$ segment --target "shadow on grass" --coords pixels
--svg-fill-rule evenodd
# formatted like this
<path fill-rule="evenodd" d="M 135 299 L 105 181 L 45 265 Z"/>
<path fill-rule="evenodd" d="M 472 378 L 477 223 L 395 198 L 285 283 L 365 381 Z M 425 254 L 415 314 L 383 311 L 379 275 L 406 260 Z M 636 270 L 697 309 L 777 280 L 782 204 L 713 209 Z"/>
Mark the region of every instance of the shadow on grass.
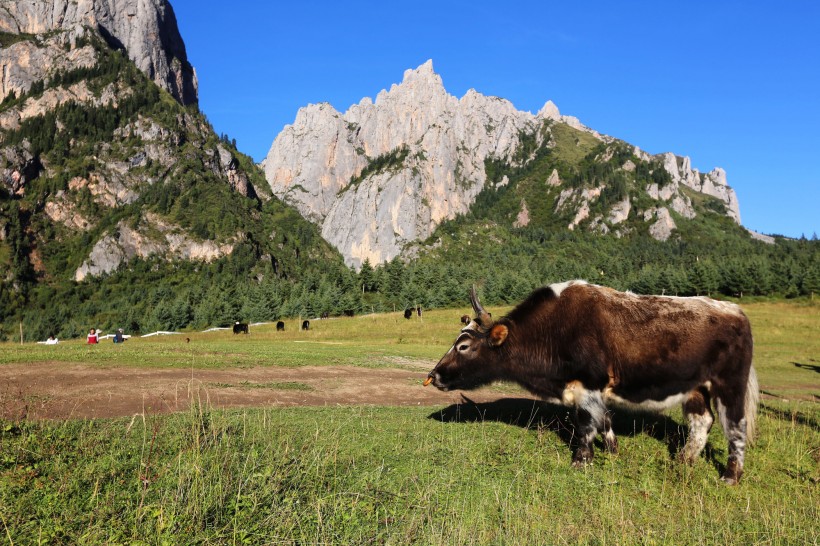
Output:
<path fill-rule="evenodd" d="M 816 430 L 820 429 L 820 422 L 800 411 L 787 411 L 775 408 L 765 404 L 760 404 L 760 409 L 762 413 L 784 421 L 797 423 Z"/>
<path fill-rule="evenodd" d="M 536 431 L 551 431 L 557 434 L 561 441 L 571 449 L 576 446 L 573 421 L 570 408 L 541 401 L 525 398 L 505 398 L 490 402 L 476 403 L 463 395 L 463 402 L 451 405 L 429 415 L 429 419 L 445 423 L 462 423 L 497 422 Z M 619 409 L 610 413 L 613 430 L 617 436 L 635 437 L 641 435 L 646 435 L 666 444 L 670 458 L 676 458 L 686 441 L 688 435 L 687 428 L 664 414 Z M 725 469 L 725 465 L 716 458 L 725 455 L 724 451 L 713 447 L 710 441 L 704 449 L 704 456 L 721 474 Z M 594 443 L 599 450 L 603 450 L 603 443 L 599 436 Z"/>
<path fill-rule="evenodd" d="M 816 373 L 820 373 L 820 366 L 811 364 L 806 364 L 795 362 L 791 362 L 795 367 L 809 371 L 813 371 Z"/>

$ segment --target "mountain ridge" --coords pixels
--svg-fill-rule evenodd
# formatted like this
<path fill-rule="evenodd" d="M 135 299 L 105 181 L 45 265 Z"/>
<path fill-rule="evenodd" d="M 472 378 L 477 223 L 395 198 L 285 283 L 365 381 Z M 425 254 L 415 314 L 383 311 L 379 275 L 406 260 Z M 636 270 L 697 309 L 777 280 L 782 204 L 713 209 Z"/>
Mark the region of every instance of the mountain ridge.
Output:
<path fill-rule="evenodd" d="M 555 104 L 548 100 L 537 114 L 520 111 L 504 98 L 485 96 L 472 89 L 459 99 L 447 93 L 440 76 L 434 72 L 431 59 L 417 68 L 404 71 L 403 81 L 379 92 L 374 100 L 366 97 L 342 114 L 327 103 L 313 104 L 300 109 L 293 124 L 285 126 L 274 141 L 262 165 L 273 193 L 297 208 L 307 218 L 321 227 L 323 236 L 343 254 L 347 264 L 359 268 L 365 259 L 374 264 L 390 261 L 412 243 L 426 239 L 441 222 L 466 213 L 487 182 L 486 161 L 502 162 L 511 169 L 532 161 L 534 152 L 553 138 L 551 127 L 563 126 L 594 139 L 596 144 L 613 146 L 620 141 L 585 126 L 575 117 L 562 115 Z M 668 153 L 651 156 L 633 146 L 626 163 L 617 167 L 635 170 L 637 164 L 651 164 L 666 171 L 670 185 L 663 187 L 658 183 L 643 188 L 659 205 L 646 216 L 658 225 L 657 236 L 666 239 L 676 227 L 666 211 L 671 208 L 689 219 L 695 212 L 689 197 L 680 190 L 681 185 L 723 201 L 726 213 L 739 224 L 740 216 L 736 194 L 727 184 L 725 172 L 719 168 L 704 174 L 691 167 L 691 160 Z M 589 201 L 597 198 L 595 192 L 567 188 L 560 207 L 576 207 L 577 215 L 567 228 L 572 229 L 585 220 Z M 610 161 L 605 152 L 601 154 L 600 162 Z"/>

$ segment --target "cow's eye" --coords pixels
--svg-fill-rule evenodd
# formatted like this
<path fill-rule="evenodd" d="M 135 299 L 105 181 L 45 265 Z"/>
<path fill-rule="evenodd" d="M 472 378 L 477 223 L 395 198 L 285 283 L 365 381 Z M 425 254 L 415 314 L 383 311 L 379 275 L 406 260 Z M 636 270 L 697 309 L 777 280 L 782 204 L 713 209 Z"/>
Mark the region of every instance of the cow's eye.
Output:
<path fill-rule="evenodd" d="M 468 349 L 469 347 L 469 345 L 467 344 L 463 344 L 458 347 L 459 352 L 460 351 L 464 351 Z"/>

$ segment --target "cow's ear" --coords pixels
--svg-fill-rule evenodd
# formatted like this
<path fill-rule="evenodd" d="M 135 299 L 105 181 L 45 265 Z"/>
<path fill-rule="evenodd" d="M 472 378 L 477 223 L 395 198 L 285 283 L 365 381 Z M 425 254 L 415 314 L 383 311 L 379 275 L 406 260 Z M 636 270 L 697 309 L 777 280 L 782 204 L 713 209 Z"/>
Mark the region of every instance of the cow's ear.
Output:
<path fill-rule="evenodd" d="M 489 333 L 489 341 L 490 345 L 495 347 L 499 346 L 503 344 L 507 338 L 508 334 L 508 326 L 501 324 L 495 324 L 491 329 Z"/>

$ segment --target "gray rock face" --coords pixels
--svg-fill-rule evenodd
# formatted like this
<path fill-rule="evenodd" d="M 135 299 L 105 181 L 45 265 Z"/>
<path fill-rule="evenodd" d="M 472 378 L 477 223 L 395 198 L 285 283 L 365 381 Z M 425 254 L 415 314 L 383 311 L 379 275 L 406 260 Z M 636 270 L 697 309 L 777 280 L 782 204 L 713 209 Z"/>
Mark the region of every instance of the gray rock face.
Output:
<path fill-rule="evenodd" d="M 405 244 L 429 236 L 439 223 L 467 210 L 486 181 L 484 162 L 489 156 L 511 161 L 519 143 L 519 132 L 533 130 L 537 121 L 531 113 L 518 111 L 507 100 L 484 96 L 471 89 L 461 99 L 448 95 L 429 61 L 417 69 L 406 71 L 402 83 L 380 92 L 374 101 L 367 97 L 342 115 L 328 104 L 311 105 L 300 110 L 293 125 L 289 125 L 277 136 L 262 166 L 274 194 L 295 205 L 306 218 L 321 225 L 323 236 L 341 251 L 349 265 L 357 267 L 366 259 L 375 264 L 387 261 L 398 255 Z M 379 157 L 393 156 L 396 161 L 357 180 L 371 163 Z"/>
<path fill-rule="evenodd" d="M 27 141 L 22 144 L 23 145 L 0 148 L 0 185 L 10 193 L 14 194 L 24 191 L 25 186 L 28 181 L 32 180 L 38 176 L 42 167 L 37 159 L 31 154 Z"/>
<path fill-rule="evenodd" d="M 429 61 L 416 69 L 406 71 L 402 82 L 378 93 L 374 101 L 367 97 L 341 114 L 328 103 L 310 105 L 299 110 L 293 125 L 287 125 L 276 138 L 262 166 L 273 193 L 294 206 L 308 219 L 321 226 L 323 236 L 343 254 L 347 264 L 358 268 L 366 258 L 373 264 L 384 263 L 427 238 L 441 222 L 467 211 L 487 182 L 485 160 L 497 159 L 515 167 L 533 158 L 521 157 L 521 135 L 535 136 L 536 144 L 553 145 L 553 127 L 561 124 L 589 134 L 607 145 L 595 161 L 611 162 L 619 145 L 616 140 L 584 126 L 577 118 L 561 114 L 554 102 L 548 101 L 536 115 L 516 110 L 510 102 L 470 90 L 460 99 L 448 94 Z M 627 220 L 631 217 L 651 222 L 650 233 L 657 239 L 667 240 L 676 226 L 670 210 L 686 219 L 694 218 L 696 211 L 684 187 L 716 197 L 726 205 L 727 215 L 740 222 L 737 199 L 721 168 L 703 175 L 691 167 L 690 160 L 670 153 L 652 156 L 634 146 L 634 157 L 614 167 L 623 171 L 626 180 L 636 181 L 638 169 L 664 168 L 672 180 L 661 187 L 653 183 L 643 188 L 654 202 L 650 210 L 640 209 L 628 198 L 609 204 L 600 200 L 606 184 L 592 180 L 580 187 L 566 187 L 555 169 L 543 180 L 548 194 L 557 200 L 553 210 L 568 217 L 568 230 L 583 229 L 620 236 L 635 229 Z M 519 215 L 509 221 L 518 228 L 528 224 L 536 203 L 521 202 Z M 494 181 L 496 189 L 510 183 L 506 176 Z"/>
<path fill-rule="evenodd" d="M 192 104 L 198 102 L 196 73 L 187 59 L 185 47 L 179 32 L 173 10 L 167 0 L 14 0 L 0 4 L 0 31 L 9 33 L 43 35 L 55 32 L 59 35 L 46 37 L 42 48 L 29 41 L 14 43 L 7 54 L 0 50 L 0 91 L 4 97 L 11 90 L 27 90 L 31 83 L 41 79 L 52 70 L 60 69 L 61 58 L 68 54 L 61 45 L 83 34 L 83 26 L 96 30 L 114 47 L 123 48 L 138 67 L 161 87 L 167 90 L 182 104 Z M 71 66 L 78 65 L 75 59 Z"/>
<path fill-rule="evenodd" d="M 740 225 L 741 221 L 738 200 L 734 190 L 728 185 L 725 171 L 721 168 L 716 168 L 708 173 L 702 174 L 696 169 L 691 168 L 691 161 L 689 157 L 678 157 L 671 153 L 665 153 L 660 156 L 663 160 L 664 169 L 671 175 L 675 186 L 669 190 L 677 193 L 677 185 L 682 184 L 697 191 L 721 200 L 726 205 L 727 215 Z M 674 210 L 688 218 L 694 217 L 694 213 L 691 209 L 691 205 L 679 200 L 677 206 L 673 205 Z M 672 196 L 670 192 L 669 197 L 661 197 L 665 200 Z"/>
<path fill-rule="evenodd" d="M 119 223 L 113 233 L 108 233 L 95 244 L 88 258 L 75 272 L 74 279 L 79 282 L 88 277 L 114 272 L 123 263 L 135 257 L 145 258 L 157 254 L 169 257 L 203 261 L 210 261 L 229 254 L 233 251 L 233 243 L 218 244 L 213 241 L 196 241 L 187 236 L 182 230 L 155 214 L 149 213 L 143 217 L 146 230 L 132 228 L 124 220 Z"/>
<path fill-rule="evenodd" d="M 644 220 L 648 221 L 655 220 L 649 227 L 649 232 L 651 236 L 657 240 L 666 241 L 677 227 L 668 210 L 663 207 L 647 210 L 644 214 Z"/>

